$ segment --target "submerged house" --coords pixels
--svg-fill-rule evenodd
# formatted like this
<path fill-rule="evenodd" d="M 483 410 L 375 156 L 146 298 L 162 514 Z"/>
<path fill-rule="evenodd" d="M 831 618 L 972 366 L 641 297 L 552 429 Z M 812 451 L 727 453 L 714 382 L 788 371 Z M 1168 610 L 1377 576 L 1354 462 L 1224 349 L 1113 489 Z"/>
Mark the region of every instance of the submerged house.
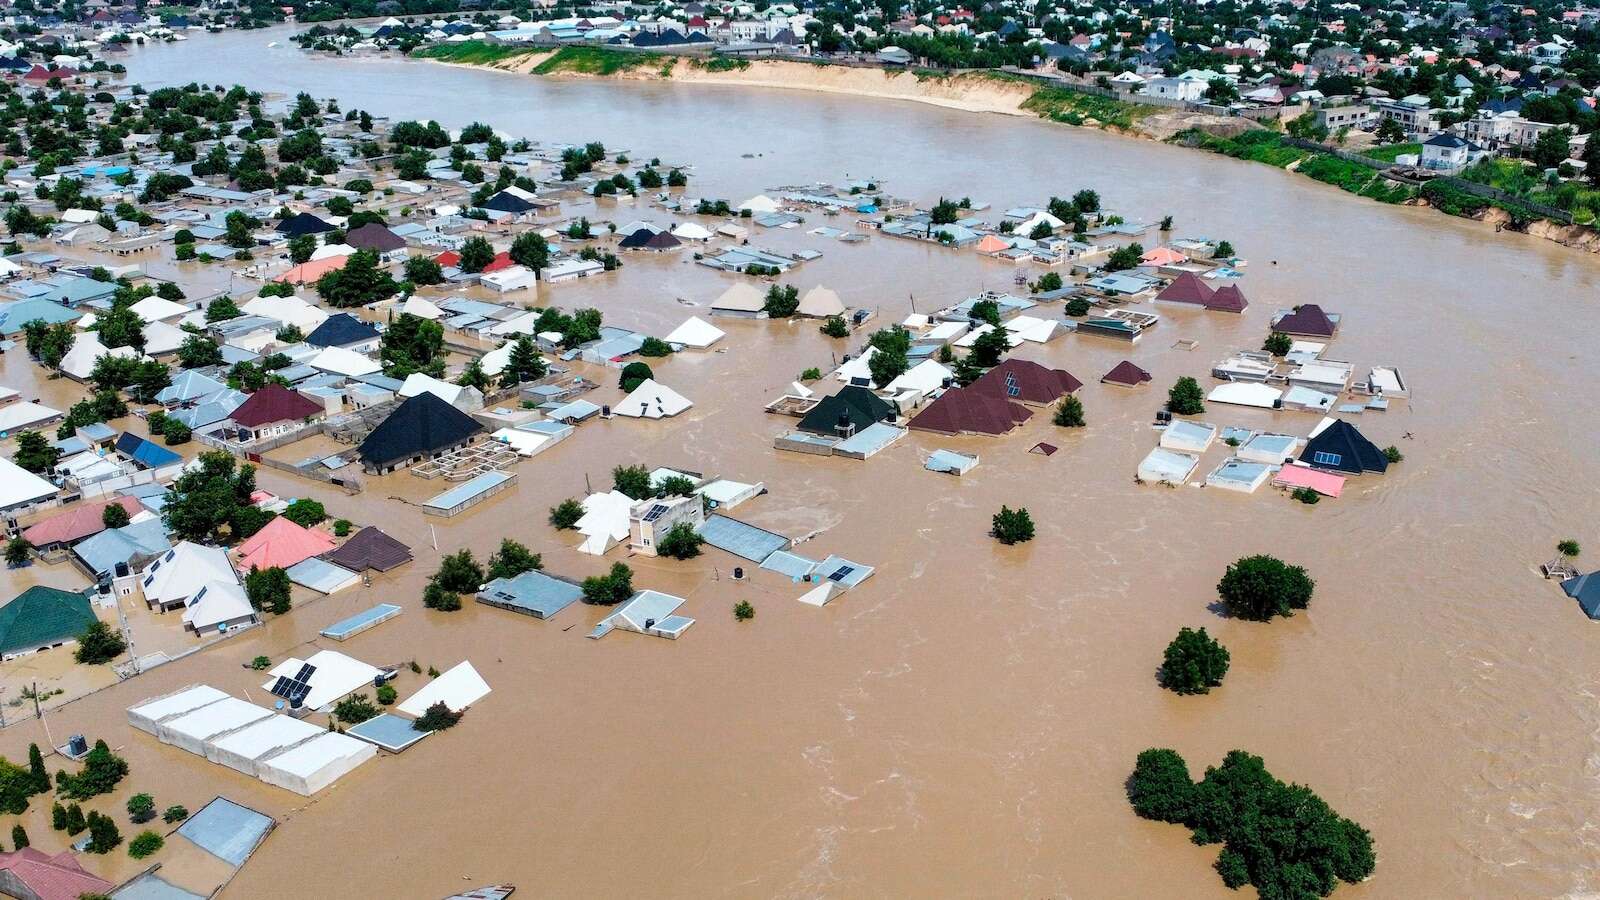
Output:
<path fill-rule="evenodd" d="M 1271 330 L 1290 335 L 1329 338 L 1334 336 L 1339 326 L 1341 317 L 1337 314 L 1326 313 L 1318 304 L 1304 304 L 1292 310 L 1279 312 L 1274 318 Z"/>
<path fill-rule="evenodd" d="M 1389 462 L 1383 451 L 1364 436 L 1357 428 L 1346 421 L 1335 419 L 1311 436 L 1299 457 L 1300 461 L 1316 468 L 1352 475 L 1358 475 L 1369 472 L 1384 473 Z"/>
<path fill-rule="evenodd" d="M 947 434 L 970 434 L 999 435 L 1007 433 L 1030 418 L 1032 414 L 1027 407 L 1002 397 L 974 390 L 969 387 L 948 390 L 921 411 L 908 425 L 912 429 Z"/>
<path fill-rule="evenodd" d="M 848 437 L 874 424 L 895 417 L 895 408 L 870 390 L 859 385 L 847 385 L 834 395 L 824 398 L 801 419 L 797 426 L 800 430 L 820 434 Z"/>
<path fill-rule="evenodd" d="M 434 393 L 422 392 L 407 399 L 368 435 L 358 449 L 365 468 L 372 473 L 385 473 L 401 466 L 433 457 L 467 444 L 484 429 L 481 424 Z"/>
<path fill-rule="evenodd" d="M 18 657 L 52 649 L 76 642 L 78 636 L 97 620 L 87 596 L 82 592 L 67 591 L 35 584 L 0 607 L 0 661 L 8 661 Z"/>
<path fill-rule="evenodd" d="M 325 418 L 326 413 L 323 405 L 295 391 L 274 383 L 265 386 L 251 395 L 230 414 L 225 429 L 230 437 L 243 445 L 283 436 L 300 430 Z"/>
<path fill-rule="evenodd" d="M 1072 393 L 1082 387 L 1082 382 L 1064 370 L 1048 368 L 1032 361 L 1017 359 L 1006 359 L 977 379 L 966 390 L 999 398 L 1037 406 L 1054 404 L 1061 396 Z"/>

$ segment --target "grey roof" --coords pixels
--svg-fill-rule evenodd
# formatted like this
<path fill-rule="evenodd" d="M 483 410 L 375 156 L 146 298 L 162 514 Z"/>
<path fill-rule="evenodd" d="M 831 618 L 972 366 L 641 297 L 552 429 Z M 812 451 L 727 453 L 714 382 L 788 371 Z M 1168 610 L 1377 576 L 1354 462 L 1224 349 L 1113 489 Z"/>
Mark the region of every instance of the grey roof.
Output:
<path fill-rule="evenodd" d="M 319 558 L 311 557 L 288 568 L 287 573 L 292 582 L 323 594 L 331 594 L 358 576 L 354 572 Z"/>
<path fill-rule="evenodd" d="M 73 551 L 90 571 L 97 576 L 106 576 L 113 572 L 117 563 L 126 563 L 137 557 L 153 557 L 172 549 L 164 525 L 158 517 L 114 529 L 107 529 L 80 542 L 73 547 Z"/>
<path fill-rule="evenodd" d="M 115 900 L 207 900 L 204 896 L 176 887 L 152 872 L 146 872 L 115 891 Z"/>
<path fill-rule="evenodd" d="M 835 555 L 830 555 L 815 567 L 812 573 L 814 580 L 824 580 L 833 581 L 847 587 L 854 587 L 872 575 L 875 570 L 873 567 L 851 561 Z"/>
<path fill-rule="evenodd" d="M 772 553 L 760 563 L 760 568 L 779 573 L 797 581 L 809 574 L 817 564 L 814 560 L 784 550 L 780 550 Z"/>
<path fill-rule="evenodd" d="M 385 713 L 347 729 L 347 734 L 373 744 L 385 750 L 397 753 L 403 751 L 433 732 L 415 730 L 411 720 L 394 714 Z"/>
<path fill-rule="evenodd" d="M 270 817 L 218 796 L 186 821 L 176 832 L 204 850 L 236 868 L 243 865 L 275 824 Z"/>
<path fill-rule="evenodd" d="M 487 582 L 476 596 L 479 602 L 544 619 L 551 617 L 582 597 L 582 589 L 576 585 L 537 571 L 528 571 L 509 579 L 501 578 Z"/>
<path fill-rule="evenodd" d="M 774 552 L 787 549 L 792 542 L 787 537 L 720 514 L 714 514 L 706 519 L 700 532 L 705 541 L 712 546 L 759 564 Z"/>

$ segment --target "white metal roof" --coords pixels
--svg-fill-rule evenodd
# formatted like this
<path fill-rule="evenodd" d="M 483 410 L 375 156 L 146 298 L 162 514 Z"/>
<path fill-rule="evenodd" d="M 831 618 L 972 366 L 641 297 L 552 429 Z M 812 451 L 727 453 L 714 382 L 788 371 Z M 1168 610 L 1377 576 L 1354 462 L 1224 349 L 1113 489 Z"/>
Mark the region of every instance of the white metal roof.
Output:
<path fill-rule="evenodd" d="M 459 712 L 491 692 L 490 688 L 469 661 L 463 661 L 431 681 L 420 690 L 397 706 L 397 711 L 413 716 L 420 716 L 432 705 L 442 702 L 453 711 Z"/>
<path fill-rule="evenodd" d="M 306 663 L 316 668 L 308 680 L 311 690 L 302 704 L 309 709 L 317 710 L 364 686 L 370 686 L 381 672 L 378 668 L 336 651 L 323 650 L 304 660 L 289 657 L 268 672 L 269 676 L 262 685 L 263 690 L 270 690 L 279 677 L 293 678 Z"/>

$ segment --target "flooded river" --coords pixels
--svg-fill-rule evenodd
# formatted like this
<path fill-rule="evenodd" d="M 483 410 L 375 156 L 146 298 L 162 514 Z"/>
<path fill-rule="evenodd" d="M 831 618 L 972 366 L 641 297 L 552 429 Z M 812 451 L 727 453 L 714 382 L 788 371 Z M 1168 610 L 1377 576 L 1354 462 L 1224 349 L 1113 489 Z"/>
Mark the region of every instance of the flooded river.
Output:
<path fill-rule="evenodd" d="M 1228 238 L 1249 261 L 1243 317 L 1174 311 L 1136 348 L 1073 336 L 1018 352 L 1079 376 L 1089 428 L 1064 434 L 1043 415 L 1001 440 L 913 435 L 866 463 L 774 452 L 770 441 L 784 423 L 761 412 L 800 371 L 856 346 L 819 335 L 814 323 L 725 322 L 727 353 L 673 357 L 656 373 L 696 404 L 677 420 L 585 423 L 569 441 L 521 466 L 518 488 L 451 520 L 431 520 L 386 498 L 440 489 L 407 475 L 371 480 L 355 499 L 267 472 L 261 484 L 288 495 L 314 495 L 357 524 L 377 523 L 414 547 L 418 562 L 212 649 L 67 706 L 49 718 L 55 737 L 79 730 L 124 746 L 133 788 L 194 809 L 218 792 L 274 815 L 282 824 L 224 896 L 437 897 L 474 882 L 512 881 L 535 897 L 1227 897 L 1207 849 L 1190 846 L 1185 829 L 1136 819 L 1122 789 L 1138 750 L 1171 745 L 1199 771 L 1236 747 L 1261 754 L 1279 777 L 1305 783 L 1375 835 L 1377 875 L 1338 897 L 1555 897 L 1599 892 L 1600 648 L 1593 625 L 1535 570 L 1563 536 L 1600 548 L 1593 335 L 1600 330 L 1594 257 L 1421 210 L 1386 208 L 1269 168 L 1092 131 L 901 103 L 774 90 L 546 80 L 416 63 L 315 58 L 267 46 L 282 30 L 207 37 L 128 53 L 130 77 L 147 85 L 217 80 L 285 94 L 303 90 L 390 117 L 433 117 L 454 128 L 478 119 L 534 140 L 590 141 L 695 165 L 691 193 L 740 199 L 776 185 L 869 176 L 919 203 L 961 194 L 1004 208 L 1091 186 L 1128 218 L 1176 217 L 1178 234 Z M 634 559 L 635 583 L 681 594 L 698 624 L 676 643 L 627 634 L 584 640 L 602 610 L 579 606 L 543 623 L 473 604 L 453 615 L 423 610 L 418 595 L 440 554 L 466 545 L 485 558 L 503 535 L 528 543 L 554 572 L 583 577 L 611 563 L 578 554 L 544 522 L 544 510 L 628 462 L 682 467 L 770 487 L 735 514 L 792 536 L 822 530 L 801 552 L 841 554 L 879 567 L 872 580 L 822 610 L 795 603 L 799 588 L 770 578 L 732 583 L 733 558 L 714 550 L 693 563 Z M 1415 397 L 1356 421 L 1378 445 L 1399 444 L 1408 458 L 1384 477 L 1352 480 L 1343 499 L 1307 507 L 1276 495 L 1135 486 L 1133 468 L 1156 440 L 1147 424 L 1177 375 L 1203 376 L 1222 354 L 1259 345 L 1273 309 L 1313 300 L 1345 316 L 1333 358 L 1403 367 Z M 303 652 L 322 626 L 381 600 L 403 604 L 405 615 L 338 647 L 377 665 L 413 659 L 443 669 L 469 657 L 495 689 L 456 729 L 364 767 L 309 802 L 135 733 L 122 712 L 136 700 L 200 680 L 263 700 L 245 660 Z M 821 282 L 888 321 L 1010 283 L 1014 268 L 975 255 L 880 238 L 850 247 L 799 231 L 760 234 L 760 243 L 825 251 L 788 280 L 804 289 Z M 601 308 L 609 321 L 661 334 L 731 282 L 685 258 L 630 259 L 621 275 L 556 286 L 540 299 Z M 1306 565 L 1319 583 L 1311 611 L 1267 626 L 1226 619 L 1210 609 L 1225 564 L 1260 551 Z M 1154 683 L 1162 649 L 1182 625 L 1208 627 L 1234 654 L 1226 686 L 1206 697 L 1175 697 Z M 1039 538 L 1010 549 L 985 536 L 1001 503 L 1031 508 Z M 1307 432 L 1315 416 L 1212 407 L 1207 421 Z M 924 472 L 920 459 L 940 446 L 981 455 L 981 466 L 960 480 Z M 1097 382 L 1122 357 L 1151 370 L 1155 384 L 1130 392 Z M 15 759 L 42 731 L 37 722 L 0 732 L 0 752 Z M 30 365 L 16 352 L 3 357 L 4 384 L 31 383 Z M 609 204 L 594 214 L 623 221 L 660 215 Z M 753 622 L 736 623 L 730 609 L 742 597 L 757 607 Z M 1025 452 L 1040 439 L 1062 446 L 1050 459 Z M 35 845 L 55 839 L 38 819 Z"/>

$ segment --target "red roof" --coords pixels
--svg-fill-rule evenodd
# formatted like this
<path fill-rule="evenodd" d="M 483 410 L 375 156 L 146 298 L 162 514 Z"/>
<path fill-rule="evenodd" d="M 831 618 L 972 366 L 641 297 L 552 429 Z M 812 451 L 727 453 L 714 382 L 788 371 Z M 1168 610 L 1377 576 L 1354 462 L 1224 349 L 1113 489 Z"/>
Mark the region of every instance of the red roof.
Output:
<path fill-rule="evenodd" d="M 998 435 L 1008 432 L 1031 417 L 1031 413 L 1025 406 L 994 396 L 975 391 L 969 387 L 948 390 L 909 422 L 909 428 L 948 434 L 968 433 Z"/>
<path fill-rule="evenodd" d="M 1124 359 L 1101 379 L 1101 383 L 1109 383 L 1127 386 L 1136 386 L 1141 383 L 1151 381 L 1152 377 L 1149 372 Z"/>
<path fill-rule="evenodd" d="M 1272 330 L 1288 334 L 1325 337 L 1332 337 L 1337 327 L 1318 304 L 1305 304 L 1273 323 Z"/>
<path fill-rule="evenodd" d="M 301 419 L 323 413 L 325 409 L 320 404 L 294 391 L 277 384 L 268 384 L 253 394 L 229 416 L 236 425 L 251 428 L 282 421 Z"/>
<path fill-rule="evenodd" d="M 1248 305 L 1248 302 L 1240 289 L 1235 285 L 1229 284 L 1217 289 L 1212 297 L 1211 302 L 1206 305 L 1209 310 L 1242 313 Z"/>
<path fill-rule="evenodd" d="M 1160 301 L 1184 303 L 1206 306 L 1211 302 L 1213 291 L 1195 273 L 1185 271 L 1158 294 L 1156 299 Z"/>
<path fill-rule="evenodd" d="M 74 854 L 69 849 L 53 857 L 31 847 L 27 847 L 11 853 L 0 853 L 0 871 L 7 871 L 42 900 L 75 900 L 83 894 L 106 894 L 113 888 L 113 884 L 87 872 L 78 863 Z"/>
<path fill-rule="evenodd" d="M 1031 361 L 1019 359 L 1006 359 L 972 383 L 968 390 L 1006 400 L 1012 400 L 1039 405 L 1054 403 L 1062 394 L 1069 394 L 1082 387 L 1082 382 L 1064 370 L 1052 369 Z"/>
<path fill-rule="evenodd" d="M 516 264 L 511 260 L 508 250 L 496 254 L 492 261 L 481 270 L 482 273 L 490 273 L 511 267 Z M 446 251 L 436 256 L 435 260 L 441 267 L 459 267 L 461 259 L 459 252 L 455 251 Z"/>
<path fill-rule="evenodd" d="M 459 266 L 461 257 L 457 251 L 446 251 L 435 257 L 435 261 L 442 267 L 455 267 Z"/>
<path fill-rule="evenodd" d="M 317 529 L 308 529 L 280 515 L 237 548 L 238 568 L 244 572 L 254 568 L 264 569 L 275 567 L 287 568 L 314 556 L 334 550 L 336 544 L 329 536 Z"/>
<path fill-rule="evenodd" d="M 132 497 L 118 497 L 113 499 L 77 504 L 68 510 L 36 523 L 23 532 L 23 537 L 36 548 L 52 544 L 74 542 L 91 536 L 104 530 L 103 513 L 108 506 L 119 505 L 131 516 L 138 513 L 142 507 L 138 500 Z"/>

